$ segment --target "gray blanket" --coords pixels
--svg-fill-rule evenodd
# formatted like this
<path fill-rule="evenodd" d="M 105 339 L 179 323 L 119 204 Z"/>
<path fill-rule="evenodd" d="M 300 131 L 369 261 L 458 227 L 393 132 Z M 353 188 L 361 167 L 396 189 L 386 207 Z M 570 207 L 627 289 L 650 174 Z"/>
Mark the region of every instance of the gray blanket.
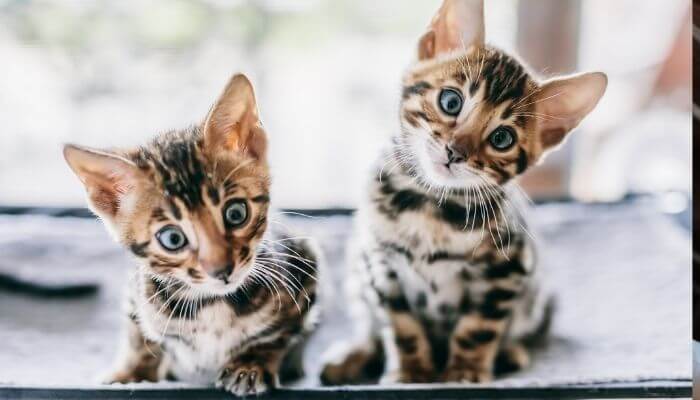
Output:
<path fill-rule="evenodd" d="M 546 346 L 534 353 L 533 367 L 494 382 L 495 386 L 540 386 L 597 383 L 641 383 L 653 381 L 689 381 L 691 377 L 691 299 L 690 234 L 666 216 L 658 213 L 648 201 L 636 200 L 616 205 L 586 205 L 571 203 L 555 203 L 537 206 L 531 210 L 531 224 L 542 246 L 541 261 L 559 301 L 551 338 Z M 119 317 L 127 270 L 134 262 L 109 238 L 97 220 L 35 216 L 0 216 L 0 273 L 48 284 L 97 282 L 100 288 L 96 294 L 74 299 L 42 298 L 0 290 L 0 384 L 77 386 L 94 385 L 96 377 L 108 368 L 114 355 L 120 328 Z M 275 219 L 318 239 L 325 251 L 332 284 L 337 286 L 342 278 L 344 247 L 352 219 L 344 216 L 309 218 L 278 215 Z M 318 366 L 318 355 L 332 339 L 347 336 L 352 330 L 344 313 L 344 299 L 337 295 L 326 307 L 322 327 L 307 350 L 306 360 L 309 376 L 302 385 L 315 385 Z"/>

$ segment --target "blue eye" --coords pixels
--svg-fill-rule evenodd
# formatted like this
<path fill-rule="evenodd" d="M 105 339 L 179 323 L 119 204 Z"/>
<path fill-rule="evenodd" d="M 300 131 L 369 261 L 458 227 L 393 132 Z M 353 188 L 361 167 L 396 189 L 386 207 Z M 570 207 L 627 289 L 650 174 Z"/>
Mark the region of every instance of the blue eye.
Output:
<path fill-rule="evenodd" d="M 439 95 L 439 101 L 440 109 L 445 113 L 451 116 L 457 116 L 460 112 L 463 106 L 463 99 L 461 94 L 457 91 L 453 89 L 446 88 L 441 91 Z"/>
<path fill-rule="evenodd" d="M 239 199 L 229 202 L 224 211 L 224 218 L 226 222 L 229 226 L 236 227 L 241 225 L 247 221 L 248 213 L 246 201 Z"/>
<path fill-rule="evenodd" d="M 173 225 L 169 225 L 160 229 L 155 235 L 156 238 L 160 244 L 163 248 L 169 251 L 176 251 L 181 249 L 186 246 L 188 242 L 186 237 L 183 231 L 179 228 Z"/>
<path fill-rule="evenodd" d="M 500 151 L 504 151 L 510 148 L 516 141 L 515 134 L 511 128 L 502 126 L 497 128 L 489 135 L 488 140 L 492 147 Z"/>

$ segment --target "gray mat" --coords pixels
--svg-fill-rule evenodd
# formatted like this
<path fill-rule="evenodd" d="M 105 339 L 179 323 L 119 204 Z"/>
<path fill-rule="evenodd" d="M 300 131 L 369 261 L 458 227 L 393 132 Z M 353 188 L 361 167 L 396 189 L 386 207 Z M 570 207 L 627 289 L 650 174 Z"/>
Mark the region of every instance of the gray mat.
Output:
<path fill-rule="evenodd" d="M 533 228 L 546 250 L 541 255 L 548 278 L 558 294 L 559 306 L 549 344 L 534 355 L 533 367 L 495 382 L 494 386 L 540 386 L 597 383 L 640 383 L 654 381 L 689 381 L 691 377 L 691 297 L 690 238 L 688 233 L 644 201 L 639 200 L 610 206 L 563 203 L 536 206 L 531 213 Z M 99 282 L 100 290 L 95 296 L 72 300 L 42 299 L 0 291 L 0 384 L 67 386 L 94 385 L 96 376 L 110 366 L 120 328 L 118 321 L 127 268 L 134 264 L 109 238 L 98 222 L 94 220 L 37 216 L 0 216 L 0 272 L 51 282 Z M 286 224 L 317 238 L 324 247 L 334 286 L 342 279 L 344 244 L 352 221 L 348 216 L 317 218 L 288 217 Z M 307 351 L 306 359 L 310 377 L 302 384 L 314 386 L 318 354 L 332 339 L 346 336 L 352 330 L 344 316 L 344 298 L 336 296 L 325 312 L 323 325 Z"/>

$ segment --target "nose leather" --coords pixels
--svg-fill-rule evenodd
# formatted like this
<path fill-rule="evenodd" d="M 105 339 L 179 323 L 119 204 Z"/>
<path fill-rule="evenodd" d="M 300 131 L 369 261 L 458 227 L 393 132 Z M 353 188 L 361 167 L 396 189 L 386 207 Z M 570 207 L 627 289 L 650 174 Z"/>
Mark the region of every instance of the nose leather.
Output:
<path fill-rule="evenodd" d="M 210 276 L 216 279 L 223 280 L 224 282 L 228 282 L 228 278 L 232 273 L 234 268 L 232 264 L 227 264 L 222 266 L 209 268 L 204 268 Z"/>
<path fill-rule="evenodd" d="M 465 157 L 461 154 L 456 151 L 448 144 L 445 149 L 447 153 L 448 163 L 446 164 L 456 163 L 461 162 L 465 160 Z"/>

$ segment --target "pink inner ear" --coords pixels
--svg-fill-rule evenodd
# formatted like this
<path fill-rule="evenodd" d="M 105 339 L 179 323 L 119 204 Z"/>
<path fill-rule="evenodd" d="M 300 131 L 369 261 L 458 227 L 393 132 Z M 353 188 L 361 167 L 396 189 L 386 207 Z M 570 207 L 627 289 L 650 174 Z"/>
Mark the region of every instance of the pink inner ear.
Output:
<path fill-rule="evenodd" d="M 537 112 L 543 115 L 543 119 L 539 122 L 541 139 L 543 148 L 547 148 L 559 144 L 569 132 L 575 128 L 595 107 L 605 91 L 607 84 L 607 77 L 601 73 L 587 73 L 570 77 L 553 80 L 543 85 L 538 97 Z"/>
<path fill-rule="evenodd" d="M 204 123 L 205 148 L 210 154 L 221 150 L 241 152 L 246 151 L 255 146 L 251 141 L 255 129 L 258 124 L 257 108 L 252 86 L 246 77 L 242 75 L 235 75 L 229 82 Z M 265 135 L 261 130 L 260 135 Z"/>

